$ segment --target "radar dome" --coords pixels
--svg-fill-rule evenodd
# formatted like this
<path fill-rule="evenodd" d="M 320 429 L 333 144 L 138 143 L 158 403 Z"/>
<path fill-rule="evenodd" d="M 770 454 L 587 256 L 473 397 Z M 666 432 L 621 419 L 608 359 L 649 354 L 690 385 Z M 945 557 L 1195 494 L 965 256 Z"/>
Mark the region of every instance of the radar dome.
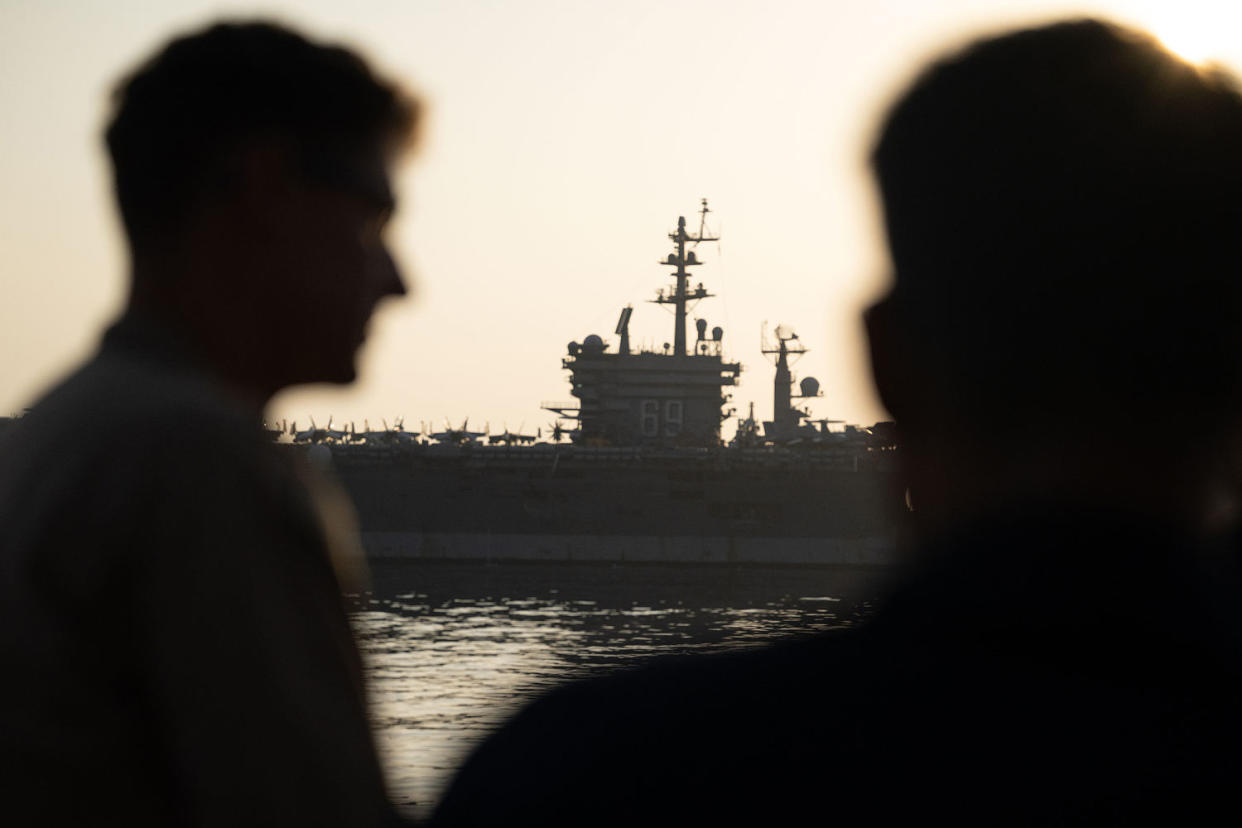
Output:
<path fill-rule="evenodd" d="M 800 382 L 800 388 L 802 396 L 807 397 L 814 397 L 818 395 L 820 386 L 818 380 L 812 377 L 805 377 Z"/>
<path fill-rule="evenodd" d="M 582 344 L 583 351 L 590 352 L 602 352 L 605 347 L 604 343 L 601 337 L 592 333 L 586 337 Z"/>
<path fill-rule="evenodd" d="M 712 329 L 712 337 L 714 341 L 721 341 L 723 336 L 724 331 L 722 327 L 717 326 Z"/>

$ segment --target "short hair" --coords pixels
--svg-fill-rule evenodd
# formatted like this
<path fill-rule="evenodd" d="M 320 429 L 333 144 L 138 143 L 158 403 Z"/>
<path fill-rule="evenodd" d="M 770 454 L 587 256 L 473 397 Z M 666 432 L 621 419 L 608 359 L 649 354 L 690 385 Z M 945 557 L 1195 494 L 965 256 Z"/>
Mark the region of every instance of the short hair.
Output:
<path fill-rule="evenodd" d="M 933 349 L 964 415 L 1014 424 L 1019 430 L 1045 427 L 1063 411 L 1100 419 L 1100 424 L 1137 425 L 1163 415 L 1232 416 L 1242 398 L 1242 101 L 1231 78 L 1218 69 L 1199 69 L 1175 57 L 1145 34 L 1095 20 L 1074 20 L 984 40 L 931 67 L 896 104 L 883 125 L 874 156 L 895 272 L 892 300 L 906 323 Z"/>
<path fill-rule="evenodd" d="M 363 148 L 372 144 L 401 146 L 411 141 L 418 117 L 418 103 L 392 83 L 378 78 L 360 56 L 342 47 L 315 43 L 288 28 L 269 22 L 225 22 L 176 38 L 120 83 L 113 94 L 114 112 L 104 135 L 113 165 L 115 193 L 125 229 L 133 246 L 176 227 L 219 180 L 225 160 L 248 139 L 277 136 L 307 158 Z"/>

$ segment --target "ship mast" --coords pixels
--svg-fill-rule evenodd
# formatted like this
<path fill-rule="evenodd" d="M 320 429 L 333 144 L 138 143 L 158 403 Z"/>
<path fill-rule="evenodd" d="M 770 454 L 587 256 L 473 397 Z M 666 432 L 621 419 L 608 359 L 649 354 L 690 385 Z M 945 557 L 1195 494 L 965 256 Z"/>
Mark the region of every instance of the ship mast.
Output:
<path fill-rule="evenodd" d="M 773 400 L 773 423 L 775 434 L 781 437 L 790 436 L 802 417 L 802 413 L 792 406 L 792 375 L 789 365 L 789 356 L 805 354 L 807 350 L 801 343 L 796 334 L 791 331 L 787 333 L 783 326 L 778 326 L 776 332 L 777 343 L 776 347 L 765 346 L 761 349 L 764 354 L 777 356 Z"/>
<path fill-rule="evenodd" d="M 673 353 L 678 356 L 687 356 L 686 335 L 687 302 L 711 297 L 701 284 L 692 289 L 688 287 L 689 272 L 685 269 L 701 264 L 693 250 L 686 251 L 687 243 L 695 244 L 704 241 L 717 241 L 718 237 L 706 236 L 706 215 L 710 211 L 704 197 L 700 213 L 700 226 L 697 235 L 687 233 L 685 216 L 679 217 L 677 231 L 668 236 L 676 245 L 676 253 L 670 253 L 663 263 L 676 268 L 673 274 L 676 281 L 671 295 L 660 291 L 653 303 L 674 305 L 675 324 Z"/>

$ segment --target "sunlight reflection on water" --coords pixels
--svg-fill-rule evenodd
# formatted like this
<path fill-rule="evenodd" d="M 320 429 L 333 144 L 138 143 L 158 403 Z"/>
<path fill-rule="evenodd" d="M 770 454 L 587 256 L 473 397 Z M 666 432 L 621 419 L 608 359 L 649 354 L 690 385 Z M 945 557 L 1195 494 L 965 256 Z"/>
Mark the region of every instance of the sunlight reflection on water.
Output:
<path fill-rule="evenodd" d="M 528 698 L 566 680 L 643 663 L 651 658 L 758 645 L 778 638 L 847 626 L 867 611 L 876 582 L 864 573 L 815 570 L 752 570 L 706 571 L 656 567 L 422 566 L 411 564 L 382 564 L 373 571 L 374 590 L 355 599 L 353 618 L 367 664 L 377 736 L 395 798 L 407 813 L 423 817 L 468 751 Z"/>

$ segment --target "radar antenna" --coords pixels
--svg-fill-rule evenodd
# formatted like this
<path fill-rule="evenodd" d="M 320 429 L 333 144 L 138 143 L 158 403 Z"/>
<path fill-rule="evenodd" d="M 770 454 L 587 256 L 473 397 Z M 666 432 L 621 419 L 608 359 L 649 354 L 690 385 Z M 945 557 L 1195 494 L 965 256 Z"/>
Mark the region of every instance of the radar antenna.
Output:
<path fill-rule="evenodd" d="M 792 403 L 792 375 L 790 369 L 790 356 L 796 357 L 806 353 L 808 349 L 803 345 L 795 332 L 785 325 L 778 325 L 775 330 L 776 344 L 767 341 L 766 332 L 763 334 L 762 353 L 776 356 L 776 370 L 774 380 L 772 434 L 779 439 L 789 439 L 806 413 L 794 407 Z"/>
<path fill-rule="evenodd" d="M 630 352 L 630 347 L 628 326 L 633 310 L 632 306 L 627 305 L 621 312 L 615 331 L 620 337 L 619 353 L 627 356 Z"/>
<path fill-rule="evenodd" d="M 714 240 L 718 242 L 719 238 L 706 238 L 707 231 L 706 220 L 707 213 L 711 212 L 708 206 L 707 199 L 701 198 L 700 223 L 698 237 L 694 242 L 695 248 L 699 242 L 705 240 L 710 241 Z"/>

